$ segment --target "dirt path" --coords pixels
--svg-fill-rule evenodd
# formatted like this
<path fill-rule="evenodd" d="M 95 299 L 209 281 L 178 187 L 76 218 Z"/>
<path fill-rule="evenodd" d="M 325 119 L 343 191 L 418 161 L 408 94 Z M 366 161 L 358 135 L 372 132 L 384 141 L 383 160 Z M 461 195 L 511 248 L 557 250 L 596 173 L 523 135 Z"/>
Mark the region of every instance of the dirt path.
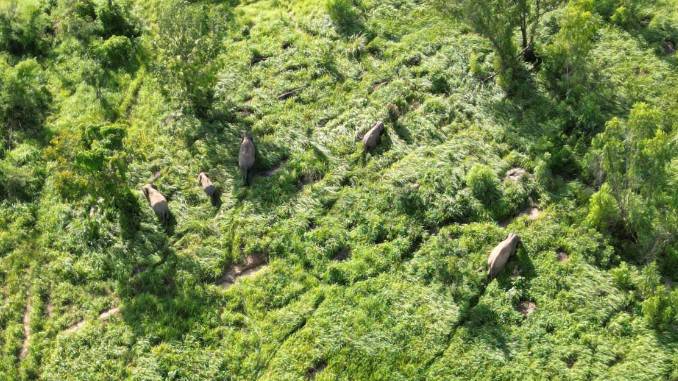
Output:
<path fill-rule="evenodd" d="M 541 211 L 538 207 L 534 206 L 530 206 L 522 211 L 516 216 L 508 219 L 499 223 L 500 227 L 506 227 L 515 220 L 523 216 L 527 216 L 528 220 L 531 221 L 537 220 L 541 215 Z"/>
<path fill-rule="evenodd" d="M 533 313 L 537 308 L 537 304 L 532 301 L 522 301 L 518 306 L 518 310 L 522 315 L 526 317 Z"/>
<path fill-rule="evenodd" d="M 30 344 L 31 332 L 30 324 L 31 320 L 32 306 L 30 302 L 30 294 L 27 301 L 25 312 L 23 316 L 23 328 L 24 338 L 20 354 L 20 359 L 24 359 L 27 356 Z"/>
<path fill-rule="evenodd" d="M 265 268 L 267 261 L 265 256 L 261 254 L 254 254 L 246 257 L 243 263 L 231 267 L 220 280 L 219 283 L 223 288 L 228 288 L 235 284 L 236 280 L 241 277 L 253 276 L 254 275 Z"/>
<path fill-rule="evenodd" d="M 110 309 L 103 312 L 98 316 L 98 320 L 103 321 L 107 321 L 111 317 L 119 313 L 121 308 L 116 307 L 111 309 Z M 84 325 L 86 321 L 84 319 L 64 330 L 63 333 L 69 334 L 70 333 L 76 332 L 81 329 Z"/>
<path fill-rule="evenodd" d="M 269 169 L 261 171 L 261 172 L 254 173 L 255 178 L 256 177 L 264 177 L 264 178 L 273 176 L 283 169 L 283 167 L 286 163 L 288 159 L 284 159 Z"/>

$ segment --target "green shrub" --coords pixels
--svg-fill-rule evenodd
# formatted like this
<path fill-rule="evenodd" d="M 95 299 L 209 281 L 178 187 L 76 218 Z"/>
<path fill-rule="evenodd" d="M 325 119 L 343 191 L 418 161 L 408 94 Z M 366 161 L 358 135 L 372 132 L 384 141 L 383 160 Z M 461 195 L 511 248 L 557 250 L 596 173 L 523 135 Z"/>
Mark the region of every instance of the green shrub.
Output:
<path fill-rule="evenodd" d="M 163 3 L 159 12 L 158 23 L 159 33 L 156 44 L 159 57 L 155 67 L 162 80 L 163 87 L 170 99 L 188 108 L 197 115 L 206 117 L 212 105 L 216 80 L 215 58 L 222 47 L 222 41 L 230 22 L 229 14 L 230 10 L 227 6 L 210 8 L 202 5 L 192 5 L 185 1 L 176 0 Z"/>
<path fill-rule="evenodd" d="M 575 178 L 580 174 L 581 168 L 580 164 L 577 162 L 576 157 L 569 146 L 564 146 L 561 148 L 556 150 L 551 156 L 549 161 L 549 165 L 552 173 L 559 175 L 565 178 Z"/>
<path fill-rule="evenodd" d="M 655 295 L 651 296 L 642 303 L 642 312 L 647 322 L 654 327 L 661 330 L 670 329 L 675 329 L 678 323 L 678 289 L 668 290 L 661 285 L 656 291 Z"/>
<path fill-rule="evenodd" d="M 128 8 L 121 6 L 120 1 L 103 1 L 96 9 L 96 17 L 102 26 L 102 36 L 105 38 L 109 38 L 113 36 L 125 36 L 131 38 L 137 37 L 140 33 L 135 21 L 131 15 Z"/>
<path fill-rule="evenodd" d="M 444 94 L 449 92 L 450 86 L 448 82 L 447 77 L 444 72 L 435 72 L 431 77 L 431 92 L 435 94 Z"/>
<path fill-rule="evenodd" d="M 636 274 L 632 270 L 626 262 L 622 262 L 619 266 L 615 268 L 610 271 L 613 280 L 616 286 L 622 289 L 626 290 L 630 290 L 634 288 Z"/>
<path fill-rule="evenodd" d="M 363 28 L 360 17 L 353 0 L 329 0 L 326 4 L 326 8 L 331 20 L 339 32 L 348 35 L 358 34 Z"/>
<path fill-rule="evenodd" d="M 606 231 L 608 232 L 619 223 L 620 217 L 620 210 L 616 199 L 612 194 L 609 184 L 606 183 L 601 186 L 600 190 L 593 195 L 589 202 L 589 212 L 586 218 L 586 222 L 590 225 L 602 231 Z"/>
<path fill-rule="evenodd" d="M 52 38 L 52 25 L 48 16 L 43 10 L 30 3 L 26 2 L 26 4 L 14 4 L 14 6 L 0 7 L 0 51 L 4 50 L 16 56 L 44 56 L 49 50 Z"/>
<path fill-rule="evenodd" d="M 17 199 L 29 200 L 34 199 L 38 196 L 46 174 L 42 166 L 41 151 L 34 146 L 26 144 L 21 144 L 7 154 L 4 160 L 0 160 L 0 197 L 8 199 Z"/>
<path fill-rule="evenodd" d="M 130 62 L 133 54 L 133 45 L 129 38 L 125 36 L 113 36 L 95 47 L 95 53 L 100 62 L 105 66 L 111 68 L 116 68 L 124 66 Z"/>
<path fill-rule="evenodd" d="M 33 135 L 41 129 L 43 120 L 49 111 L 51 97 L 47 87 L 47 80 L 41 67 L 35 59 L 23 60 L 13 67 L 2 61 L 0 56 L 0 136 L 10 146 L 25 135 Z"/>
<path fill-rule="evenodd" d="M 601 122 L 602 90 L 594 79 L 588 58 L 601 25 L 599 17 L 591 11 L 591 3 L 586 1 L 575 1 L 568 4 L 559 19 L 559 29 L 549 45 L 544 46 L 544 58 L 542 74 L 548 87 L 556 98 L 562 101 L 565 111 L 571 114 L 568 128 L 581 127 L 586 132 L 594 132 Z"/>
<path fill-rule="evenodd" d="M 607 123 L 604 132 L 596 136 L 593 141 L 591 168 L 599 166 L 606 178 L 606 192 L 618 202 L 618 211 L 614 213 L 626 229 L 635 236 L 634 245 L 638 254 L 652 260 L 661 252 L 669 250 L 676 242 L 676 214 L 673 212 L 678 204 L 678 200 L 675 196 L 675 176 L 671 176 L 671 165 L 675 162 L 676 142 L 675 136 L 678 131 L 669 113 L 643 103 L 638 103 L 631 109 L 627 121 L 615 117 Z M 611 207 L 613 200 L 606 196 L 606 203 Z"/>
<path fill-rule="evenodd" d="M 494 206 L 501 196 L 499 188 L 499 180 L 495 172 L 488 166 L 480 164 L 476 164 L 468 172 L 465 179 L 473 194 L 477 199 L 482 201 L 486 206 L 490 207 Z"/>

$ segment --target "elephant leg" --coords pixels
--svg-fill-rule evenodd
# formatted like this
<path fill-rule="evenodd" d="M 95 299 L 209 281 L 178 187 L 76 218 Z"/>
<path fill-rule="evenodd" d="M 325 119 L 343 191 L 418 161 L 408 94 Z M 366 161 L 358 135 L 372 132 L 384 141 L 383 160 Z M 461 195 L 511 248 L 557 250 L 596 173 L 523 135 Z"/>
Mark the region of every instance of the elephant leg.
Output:
<path fill-rule="evenodd" d="M 245 186 L 249 186 L 250 184 L 250 177 L 251 171 L 249 170 L 244 170 L 243 173 L 243 179 Z"/>

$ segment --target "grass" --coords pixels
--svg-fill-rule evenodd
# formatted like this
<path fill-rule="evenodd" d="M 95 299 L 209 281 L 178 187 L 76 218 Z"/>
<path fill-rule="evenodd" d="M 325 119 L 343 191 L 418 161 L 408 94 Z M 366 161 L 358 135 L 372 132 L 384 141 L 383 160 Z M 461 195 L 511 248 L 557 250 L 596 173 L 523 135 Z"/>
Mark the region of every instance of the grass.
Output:
<path fill-rule="evenodd" d="M 654 330 L 643 317 L 636 291 L 616 284 L 613 274 L 625 257 L 600 233 L 583 225 L 591 185 L 566 173 L 539 173 L 549 163 L 556 127 L 566 123 L 540 81 L 534 82 L 530 100 L 510 100 L 493 81 L 470 73 L 471 60 L 492 72 L 490 44 L 439 13 L 429 2 L 404 0 L 322 2 L 306 0 L 283 2 L 270 0 L 235 3 L 225 38 L 206 71 L 214 69 L 212 115 L 198 116 L 172 98 L 175 82 L 155 72 L 158 11 L 149 2 L 129 1 L 145 29 L 138 43 L 140 64 L 108 69 L 108 80 L 97 87 L 85 80 L 92 61 L 66 42 L 41 63 L 48 73 L 53 106 L 46 123 L 50 136 L 67 140 L 77 124 L 122 120 L 129 124 L 124 144 L 128 185 L 139 203 L 137 228 L 128 230 L 94 197 L 71 200 L 60 197 L 58 165 L 46 154 L 34 177 L 42 177 L 33 194 L 1 200 L 0 218 L 0 379 L 265 380 L 633 379 L 640 380 L 674 379 L 677 351 L 675 332 Z M 637 101 L 659 102 L 677 82 L 675 61 L 661 57 L 644 38 L 611 25 L 602 30 L 591 55 L 591 70 L 598 70 L 601 86 L 611 91 L 612 114 L 621 114 Z M 498 279 L 486 282 L 486 254 L 510 232 L 519 233 L 524 243 Z M 172 231 L 162 227 L 138 190 L 159 170 L 156 186 L 167 198 L 176 223 Z M 228 268 L 254 253 L 268 257 L 266 269 L 223 290 L 217 283 Z M 241 132 L 251 130 L 258 150 L 252 186 L 244 187 L 236 164 Z M 48 150 L 39 142 L 13 148 L 0 163 L 1 173 L 18 173 L 32 152 Z M 387 125 L 378 148 L 364 155 L 356 138 L 379 119 Z M 205 171 L 222 191 L 220 207 L 215 208 L 197 185 L 198 172 Z M 19 360 L 26 303 L 31 303 L 31 339 L 27 358 Z M 533 200 L 543 212 L 536 221 L 516 216 Z M 503 177 L 513 167 L 523 167 L 531 174 L 517 183 Z M 537 310 L 526 317 L 518 309 L 521 302 L 532 301 Z M 115 306 L 122 312 L 103 322 L 96 317 Z M 63 332 L 82 319 L 87 322 L 76 333 Z M 213 2 L 196 2 L 188 7 L 217 7 Z M 557 260 L 559 250 L 568 253 L 567 261 Z"/>

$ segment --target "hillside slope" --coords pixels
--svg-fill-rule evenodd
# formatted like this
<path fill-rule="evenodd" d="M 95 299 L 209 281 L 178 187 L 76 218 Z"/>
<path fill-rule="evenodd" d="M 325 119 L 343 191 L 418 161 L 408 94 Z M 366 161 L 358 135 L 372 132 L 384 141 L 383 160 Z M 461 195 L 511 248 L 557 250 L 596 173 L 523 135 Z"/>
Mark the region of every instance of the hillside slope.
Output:
<path fill-rule="evenodd" d="M 2 3 L 0 98 L 3 146 L 0 158 L 0 379 L 91 380 L 337 380 L 566 379 L 673 380 L 678 378 L 677 204 L 678 58 L 678 2 L 560 1 L 539 19 L 536 43 L 540 61 L 519 64 L 518 85 L 508 86 L 495 45 L 441 2 L 412 0 L 362 1 L 25 1 Z M 520 235 L 522 243 L 498 278 L 487 280 L 487 255 L 510 232 Z M 167 198 L 172 217 L 166 226 L 157 219 L 140 189 L 150 181 Z M 248 187 L 237 166 L 242 134 L 251 133 L 258 152 Z M 386 126 L 377 148 L 365 153 L 359 138 L 379 120 Z M 215 201 L 204 195 L 196 177 L 204 170 L 220 190 Z M 612 159 L 626 157 L 621 170 Z"/>

